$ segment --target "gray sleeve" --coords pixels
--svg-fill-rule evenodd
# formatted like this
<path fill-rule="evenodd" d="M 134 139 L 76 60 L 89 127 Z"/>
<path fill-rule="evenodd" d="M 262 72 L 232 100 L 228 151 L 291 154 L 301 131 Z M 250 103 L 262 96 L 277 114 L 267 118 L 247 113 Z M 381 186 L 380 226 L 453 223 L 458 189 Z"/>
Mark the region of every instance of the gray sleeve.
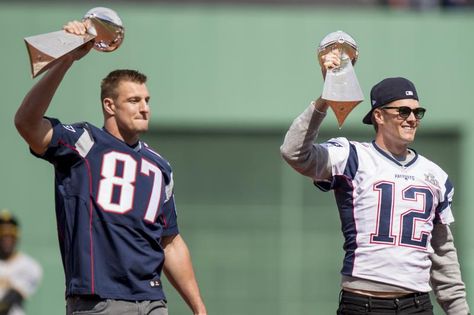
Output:
<path fill-rule="evenodd" d="M 452 234 L 448 225 L 442 224 L 435 224 L 432 233 L 432 238 L 431 242 L 434 252 L 430 257 L 432 262 L 431 275 L 431 284 L 439 304 L 448 315 L 465 315 L 470 314 L 469 307 L 467 303 L 465 287 L 461 277 L 461 273 L 456 250 L 453 240 Z"/>
<path fill-rule="evenodd" d="M 312 103 L 307 109 L 295 119 L 287 132 L 283 143 L 280 148 L 282 156 L 288 164 L 300 173 L 316 180 L 320 180 L 329 179 L 332 175 L 330 162 L 328 152 L 326 148 L 318 144 L 314 143 L 318 135 L 320 126 L 326 114 L 315 109 L 314 104 Z"/>

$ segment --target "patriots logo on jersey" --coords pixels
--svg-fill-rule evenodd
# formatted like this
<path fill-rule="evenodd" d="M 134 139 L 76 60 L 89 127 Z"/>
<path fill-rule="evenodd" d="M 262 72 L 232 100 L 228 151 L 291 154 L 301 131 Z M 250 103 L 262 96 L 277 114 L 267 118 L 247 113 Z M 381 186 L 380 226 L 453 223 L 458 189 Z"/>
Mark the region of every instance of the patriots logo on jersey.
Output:
<path fill-rule="evenodd" d="M 333 147 L 342 147 L 344 146 L 340 143 L 335 141 L 328 141 L 323 144 L 327 147 L 335 146 Z"/>
<path fill-rule="evenodd" d="M 65 129 L 70 131 L 72 132 L 76 132 L 76 131 L 72 125 L 62 125 Z"/>
<path fill-rule="evenodd" d="M 408 180 L 414 181 L 415 180 L 415 176 L 411 175 L 401 174 L 395 174 L 395 179 L 403 179 L 407 181 Z"/>

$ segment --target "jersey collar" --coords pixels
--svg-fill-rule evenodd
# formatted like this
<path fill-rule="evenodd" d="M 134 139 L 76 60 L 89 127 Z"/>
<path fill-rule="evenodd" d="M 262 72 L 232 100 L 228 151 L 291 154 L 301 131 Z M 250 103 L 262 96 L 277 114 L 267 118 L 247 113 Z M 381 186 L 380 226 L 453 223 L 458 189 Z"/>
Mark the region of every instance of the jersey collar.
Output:
<path fill-rule="evenodd" d="M 119 142 L 120 142 L 129 147 L 136 152 L 139 152 L 142 148 L 142 143 L 139 139 L 136 144 L 130 145 L 128 144 L 124 141 L 118 138 L 111 133 L 104 127 L 103 125 L 102 130 L 111 136 Z"/>
<path fill-rule="evenodd" d="M 377 151 L 382 155 L 394 163 L 401 167 L 407 168 L 408 167 L 414 164 L 418 158 L 418 155 L 416 151 L 410 148 L 408 149 L 410 150 L 414 153 L 414 157 L 411 160 L 404 164 L 397 160 L 392 156 L 378 146 L 375 142 L 373 139 L 372 144 Z"/>

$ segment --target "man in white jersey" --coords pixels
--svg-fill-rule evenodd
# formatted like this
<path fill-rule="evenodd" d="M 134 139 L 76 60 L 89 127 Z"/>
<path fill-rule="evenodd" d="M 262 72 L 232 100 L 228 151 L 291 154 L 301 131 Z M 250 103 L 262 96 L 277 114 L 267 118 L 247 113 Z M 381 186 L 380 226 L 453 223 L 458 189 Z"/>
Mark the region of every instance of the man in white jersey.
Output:
<path fill-rule="evenodd" d="M 42 277 L 42 268 L 33 258 L 21 252 L 17 251 L 16 247 L 19 232 L 18 229 L 18 222 L 9 211 L 3 209 L 0 213 L 0 315 L 25 315 L 22 304 L 24 300 L 28 298 L 35 292 L 38 287 Z"/>
<path fill-rule="evenodd" d="M 294 120 L 286 135 L 281 151 L 283 158 L 298 172 L 313 179 L 316 186 L 324 191 L 333 190 L 340 215 L 342 231 L 345 237 L 340 300 L 337 314 L 434 314 L 428 291 L 433 289 L 439 303 L 448 315 L 469 315 L 464 284 L 462 280 L 457 255 L 449 225 L 454 221 L 451 209 L 453 187 L 446 173 L 437 165 L 407 146 L 414 141 L 416 131 L 426 110 L 420 106 L 416 89 L 412 82 L 404 78 L 385 78 L 371 89 L 371 109 L 363 119 L 364 124 L 373 124 L 376 132 L 373 142 L 359 143 L 342 137 L 332 139 L 320 144 L 315 143 L 322 121 L 326 115 L 328 104 L 321 97 L 316 100 L 298 117 Z M 332 52 L 322 56 L 323 77 L 327 70 L 340 65 L 339 53 Z"/>

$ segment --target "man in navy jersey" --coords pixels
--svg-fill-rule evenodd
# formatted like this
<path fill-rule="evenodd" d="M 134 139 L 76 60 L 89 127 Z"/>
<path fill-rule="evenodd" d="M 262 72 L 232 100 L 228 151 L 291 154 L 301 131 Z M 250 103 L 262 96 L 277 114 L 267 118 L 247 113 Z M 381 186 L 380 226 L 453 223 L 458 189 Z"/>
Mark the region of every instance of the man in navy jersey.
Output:
<path fill-rule="evenodd" d="M 102 80 L 101 95 L 104 127 L 98 128 L 87 122 L 70 124 L 63 124 L 56 118 L 43 117 L 57 89 L 69 68 L 89 51 L 93 44 L 89 44 L 66 55 L 37 82 L 25 97 L 15 116 L 15 125 L 34 155 L 54 165 L 55 179 L 56 214 L 59 240 L 66 281 L 67 314 L 138 314 L 161 315 L 168 313 L 160 276 L 162 270 L 195 314 L 207 314 L 196 281 L 188 248 L 179 233 L 174 202 L 172 170 L 168 162 L 139 139 L 140 134 L 147 131 L 150 117 L 149 96 L 145 75 L 133 70 L 115 70 Z M 84 34 L 87 30 L 82 22 L 72 21 L 63 28 L 69 33 Z"/>
<path fill-rule="evenodd" d="M 433 289 L 439 303 L 448 315 L 469 315 L 465 289 L 449 224 L 454 221 L 451 209 L 453 187 L 446 173 L 437 165 L 407 146 L 414 141 L 416 131 L 426 110 L 420 106 L 417 92 L 412 82 L 404 78 L 385 78 L 371 89 L 371 109 L 363 119 L 364 124 L 373 124 L 375 128 L 375 139 L 371 142 L 355 142 L 343 137 L 335 138 L 320 144 L 314 143 L 329 105 L 320 97 L 315 101 L 293 122 L 286 135 L 281 150 L 283 158 L 298 172 L 311 178 L 317 187 L 324 191 L 333 190 L 341 219 L 341 227 L 345 240 L 344 246 L 345 254 L 342 270 L 341 291 L 337 314 L 418 314 L 433 315 L 433 309 L 428 292 Z M 327 70 L 340 65 L 340 54 L 335 51 L 322 56 L 323 77 Z"/>

